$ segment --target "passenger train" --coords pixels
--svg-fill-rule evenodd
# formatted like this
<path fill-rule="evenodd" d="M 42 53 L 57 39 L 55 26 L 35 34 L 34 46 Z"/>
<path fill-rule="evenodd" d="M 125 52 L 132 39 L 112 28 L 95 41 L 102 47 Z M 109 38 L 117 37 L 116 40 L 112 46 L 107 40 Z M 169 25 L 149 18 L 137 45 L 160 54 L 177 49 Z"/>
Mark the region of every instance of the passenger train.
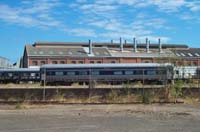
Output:
<path fill-rule="evenodd" d="M 71 85 L 72 83 L 77 82 L 83 84 L 81 83 L 85 83 L 87 84 L 91 82 L 100 82 L 112 84 L 113 83 L 117 83 L 132 82 L 136 81 L 149 82 L 155 82 L 162 83 L 162 82 L 170 80 L 172 77 L 172 66 L 169 64 L 164 64 L 164 65 L 152 63 L 132 64 L 122 64 L 118 63 L 120 64 L 86 64 L 76 65 L 72 64 L 62 65 L 45 65 L 41 66 L 41 80 L 43 83 L 50 84 L 63 83 Z"/>
<path fill-rule="evenodd" d="M 71 85 L 74 83 L 84 84 L 88 85 L 88 84 L 97 82 L 108 84 L 122 84 L 128 82 L 135 82 L 139 81 L 143 83 L 151 84 L 152 83 L 163 84 L 171 81 L 175 79 L 191 79 L 189 78 L 199 79 L 200 71 L 200 67 L 176 67 L 169 63 L 162 64 L 156 63 L 136 63 L 132 64 L 130 63 L 124 64 L 120 63 L 116 64 L 117 63 L 113 64 L 49 64 L 43 65 L 39 68 L 30 68 L 8 69 L 0 69 L 0 83 L 22 83 L 35 82 L 39 82 L 43 85 Z"/>

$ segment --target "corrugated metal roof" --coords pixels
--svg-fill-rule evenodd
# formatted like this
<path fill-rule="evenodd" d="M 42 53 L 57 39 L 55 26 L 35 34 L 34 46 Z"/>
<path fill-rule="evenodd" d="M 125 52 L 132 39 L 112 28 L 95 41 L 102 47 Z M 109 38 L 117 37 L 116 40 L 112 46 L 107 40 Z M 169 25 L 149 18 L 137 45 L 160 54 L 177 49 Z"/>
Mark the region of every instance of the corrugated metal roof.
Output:
<path fill-rule="evenodd" d="M 157 57 L 155 58 L 164 57 L 173 57 L 175 56 L 173 52 L 172 51 L 168 49 L 162 50 L 162 53 L 158 52 L 158 50 L 151 50 L 151 48 L 149 53 L 148 53 L 144 50 L 142 50 L 138 49 L 138 52 L 135 52 L 131 50 L 125 50 L 122 52 L 121 52 L 117 50 L 109 50 L 111 55 L 117 57 L 132 57 L 139 58 L 137 57 L 142 58 L 152 58 Z"/>
<path fill-rule="evenodd" d="M 31 45 L 27 45 L 26 48 L 28 57 L 29 56 L 74 56 L 85 57 L 89 56 L 88 52 L 85 50 L 83 49 L 85 48 L 89 48 L 87 47 L 65 47 L 67 48 L 61 47 L 35 47 Z M 106 48 L 92 48 L 93 54 L 93 56 L 97 57 L 106 56 L 111 56 Z"/>
<path fill-rule="evenodd" d="M 174 50 L 173 52 L 177 55 L 175 56 L 182 57 L 200 57 L 200 48 L 189 48 L 191 49 L 186 49 L 182 50 L 184 49 L 180 50 L 181 49 L 178 50 Z"/>

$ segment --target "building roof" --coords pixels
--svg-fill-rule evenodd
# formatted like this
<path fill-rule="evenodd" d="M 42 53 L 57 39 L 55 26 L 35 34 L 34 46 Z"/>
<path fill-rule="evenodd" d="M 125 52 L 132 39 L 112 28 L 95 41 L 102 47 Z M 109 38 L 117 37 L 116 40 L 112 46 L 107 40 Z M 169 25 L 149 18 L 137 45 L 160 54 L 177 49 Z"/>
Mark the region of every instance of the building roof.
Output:
<path fill-rule="evenodd" d="M 137 50 L 140 52 L 134 52 L 134 47 L 133 43 L 127 43 L 123 45 L 123 51 L 120 51 L 120 44 L 118 43 L 99 43 L 93 42 L 92 45 L 92 53 L 89 54 L 89 43 L 83 42 L 37 42 L 32 45 L 26 45 L 26 51 L 28 56 L 42 56 L 63 57 L 67 57 L 65 56 L 74 57 L 133 57 L 138 58 L 138 57 L 142 58 L 169 57 L 200 57 L 200 48 L 188 48 L 188 46 L 183 44 L 182 45 L 168 44 L 162 44 L 162 52 L 159 52 L 159 44 L 150 44 L 149 47 L 150 52 L 148 53 L 144 50 L 146 50 L 146 44 L 143 43 L 137 44 Z"/>
<path fill-rule="evenodd" d="M 36 42 L 32 45 L 36 47 L 47 46 L 84 46 L 82 47 L 87 46 L 90 44 L 87 42 Z M 105 46 L 109 48 L 110 47 L 119 47 L 120 45 L 120 43 L 112 43 L 100 42 L 102 43 L 98 42 L 94 42 L 91 44 L 95 47 L 103 47 Z M 189 47 L 185 44 L 162 44 L 162 48 L 187 48 Z M 144 43 L 138 43 L 137 46 L 139 48 L 145 48 L 146 46 L 146 44 Z M 128 48 L 133 47 L 133 43 L 125 43 L 127 44 L 123 44 L 126 49 L 126 47 Z M 158 48 L 159 46 L 159 44 L 157 44 L 153 43 L 155 44 L 150 44 L 149 47 L 152 48 Z"/>
<path fill-rule="evenodd" d="M 184 57 L 189 58 L 187 57 L 192 58 L 190 57 L 195 58 L 193 57 L 197 58 L 195 57 L 200 58 L 200 48 L 190 48 L 188 49 L 183 49 L 173 50 L 174 54 L 179 57 L 186 58 Z"/>
<path fill-rule="evenodd" d="M 123 52 L 122 52 L 118 50 L 109 50 L 109 52 L 110 52 L 112 56 L 119 57 L 132 57 L 139 58 L 137 57 L 142 58 L 155 58 L 155 57 L 157 58 L 162 57 L 160 58 L 165 57 L 173 57 L 175 56 L 173 52 L 172 51 L 168 49 L 162 50 L 162 52 L 158 52 L 160 51 L 153 49 L 155 50 L 149 49 L 151 50 L 147 53 L 145 49 L 138 49 L 138 52 L 134 52 L 134 51 L 129 49 L 129 50 L 124 49 Z"/>
<path fill-rule="evenodd" d="M 87 47 L 35 47 L 31 45 L 27 45 L 26 47 L 27 55 L 30 56 L 68 56 L 77 57 L 75 56 L 82 57 L 92 56 L 96 57 L 111 56 L 107 49 L 108 48 L 92 48 L 92 54 L 89 54 L 89 48 Z"/>

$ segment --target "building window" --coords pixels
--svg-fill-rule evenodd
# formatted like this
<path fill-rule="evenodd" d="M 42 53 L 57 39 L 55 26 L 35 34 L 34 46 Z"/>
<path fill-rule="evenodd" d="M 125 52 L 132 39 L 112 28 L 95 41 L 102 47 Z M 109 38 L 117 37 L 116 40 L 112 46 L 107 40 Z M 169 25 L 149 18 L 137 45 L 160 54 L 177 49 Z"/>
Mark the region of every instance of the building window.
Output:
<path fill-rule="evenodd" d="M 146 60 L 145 62 L 144 60 L 144 63 L 148 63 L 150 62 Z"/>
<path fill-rule="evenodd" d="M 90 61 L 91 64 L 94 64 L 94 61 Z"/>
<path fill-rule="evenodd" d="M 193 67 L 194 66 L 197 66 L 197 62 L 192 62 Z"/>
<path fill-rule="evenodd" d="M 80 61 L 77 63 L 82 64 L 83 64 L 83 61 Z"/>
<path fill-rule="evenodd" d="M 76 61 L 71 61 L 71 64 L 76 64 Z"/>
<path fill-rule="evenodd" d="M 98 64 L 102 63 L 100 62 L 102 61 L 97 61 Z"/>
<path fill-rule="evenodd" d="M 187 65 L 190 66 L 191 66 L 191 62 L 187 62 Z"/>
<path fill-rule="evenodd" d="M 117 63 L 115 61 L 111 61 L 111 63 Z"/>
<path fill-rule="evenodd" d="M 181 66 L 182 64 L 183 63 L 179 61 L 178 64 L 178 66 Z"/>
<path fill-rule="evenodd" d="M 40 65 L 44 65 L 45 63 L 45 61 L 41 61 L 40 64 Z"/>
<path fill-rule="evenodd" d="M 52 61 L 52 64 L 57 64 L 57 61 Z"/>
<path fill-rule="evenodd" d="M 60 64 L 65 64 L 65 61 L 60 61 Z"/>
<path fill-rule="evenodd" d="M 32 65 L 35 66 L 39 65 L 38 64 L 38 62 L 36 61 L 32 61 Z"/>

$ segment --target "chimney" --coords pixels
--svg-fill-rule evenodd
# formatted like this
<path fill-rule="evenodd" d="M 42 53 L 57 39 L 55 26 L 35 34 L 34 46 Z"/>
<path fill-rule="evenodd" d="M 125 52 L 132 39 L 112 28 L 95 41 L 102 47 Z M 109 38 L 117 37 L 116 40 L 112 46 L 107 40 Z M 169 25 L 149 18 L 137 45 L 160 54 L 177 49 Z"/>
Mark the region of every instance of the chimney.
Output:
<path fill-rule="evenodd" d="M 92 42 L 93 41 L 89 40 L 89 54 L 92 54 Z"/>
<path fill-rule="evenodd" d="M 111 44 L 113 44 L 113 40 L 111 40 Z"/>
<path fill-rule="evenodd" d="M 162 48 L 161 39 L 159 37 L 158 41 L 159 47 L 159 53 L 162 53 Z"/>
<path fill-rule="evenodd" d="M 123 52 L 123 47 L 122 38 L 120 36 L 120 51 Z"/>
<path fill-rule="evenodd" d="M 149 53 L 149 48 L 150 40 L 149 42 L 147 37 L 146 40 L 146 52 Z"/>
<path fill-rule="evenodd" d="M 134 50 L 135 53 L 138 52 L 137 49 L 137 45 L 136 38 L 133 38 Z"/>

